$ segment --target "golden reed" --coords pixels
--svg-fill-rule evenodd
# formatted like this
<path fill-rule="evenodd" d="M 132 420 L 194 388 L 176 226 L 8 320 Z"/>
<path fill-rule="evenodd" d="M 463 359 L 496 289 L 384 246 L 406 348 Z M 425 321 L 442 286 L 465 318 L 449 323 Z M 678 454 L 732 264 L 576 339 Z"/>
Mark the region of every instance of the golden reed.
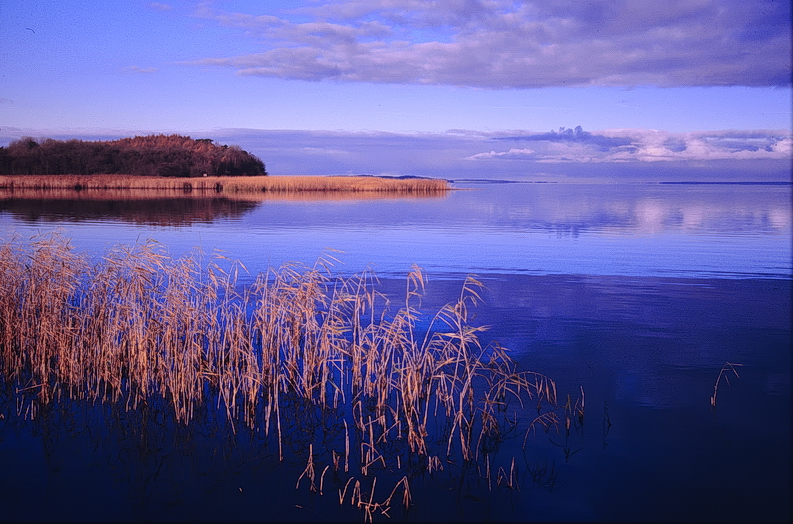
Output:
<path fill-rule="evenodd" d="M 444 469 L 441 457 L 460 456 L 465 462 L 486 464 L 488 483 L 496 446 L 504 430 L 514 431 L 525 401 L 537 402 L 538 417 L 529 423 L 526 435 L 537 426 L 558 426 L 556 386 L 552 380 L 538 373 L 520 371 L 503 346 L 481 344 L 477 335 L 485 328 L 469 325 L 470 309 L 480 301 L 481 284 L 473 278 L 466 279 L 457 298 L 428 319 L 418 308 L 427 277 L 415 265 L 406 278 L 405 297 L 395 304 L 377 290 L 377 277 L 369 271 L 347 278 L 334 277 L 331 272 L 335 259 L 325 254 L 311 267 L 293 263 L 259 274 L 251 285 L 238 285 L 239 263 L 198 253 L 174 259 L 155 241 L 114 248 L 95 263 L 56 234 L 22 241 L 15 237 L 0 244 L 0 376 L 14 387 L 18 406 L 44 405 L 57 398 L 123 403 L 128 410 L 157 401 L 169 405 L 180 423 L 189 424 L 197 407 L 211 401 L 224 410 L 232 427 L 241 422 L 277 438 L 280 458 L 286 431 L 295 418 L 284 414 L 296 400 L 320 410 L 343 410 L 344 442 L 324 453 L 333 457 L 324 467 L 313 460 L 317 447 L 310 446 L 306 469 L 299 480 L 306 476 L 312 489 L 322 491 L 327 468 L 350 474 L 340 498 L 343 503 L 353 479 L 350 463 L 358 467 L 352 499 L 370 521 L 374 510 L 385 511 L 399 486 L 406 505 L 411 500 L 408 477 L 400 480 L 383 503 L 373 501 L 377 472 L 403 470 L 407 457 L 387 453 L 386 443 L 401 440 L 429 473 Z M 515 462 L 499 470 L 498 483 L 515 487 Z M 372 487 L 367 499 L 360 481 Z M 423 317 L 430 327 L 416 328 Z M 519 405 L 508 409 L 510 398 Z"/>
<path fill-rule="evenodd" d="M 405 179 L 363 176 L 261 176 L 239 177 L 195 177 L 189 178 L 112 175 L 69 175 L 47 176 L 30 175 L 32 176 L 0 176 L 0 189 L 14 190 L 35 189 L 120 190 L 154 190 L 210 192 L 229 194 L 254 193 L 268 192 L 273 193 L 324 192 L 418 194 L 435 194 L 447 192 L 450 188 L 448 181 L 437 179 Z"/>

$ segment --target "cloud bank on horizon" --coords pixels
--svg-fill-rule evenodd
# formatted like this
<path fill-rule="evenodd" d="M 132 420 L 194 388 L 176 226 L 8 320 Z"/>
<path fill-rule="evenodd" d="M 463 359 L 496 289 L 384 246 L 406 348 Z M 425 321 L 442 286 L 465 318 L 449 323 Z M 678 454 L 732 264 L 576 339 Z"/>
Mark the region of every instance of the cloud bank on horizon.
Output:
<path fill-rule="evenodd" d="M 594 134 L 577 127 L 573 129 L 561 129 L 547 133 L 532 133 L 520 135 L 494 136 L 495 141 L 525 141 L 541 145 L 532 149 L 515 149 L 478 153 L 466 158 L 474 160 L 507 156 L 511 158 L 530 157 L 539 162 L 628 162 L 693 161 L 716 160 L 787 160 L 793 153 L 793 141 L 791 135 L 784 132 L 754 131 L 733 131 L 674 133 L 652 130 L 618 130 L 604 131 Z"/>
<path fill-rule="evenodd" d="M 587 132 L 579 126 L 542 133 L 528 133 L 455 131 L 417 134 L 302 131 L 224 130 L 215 135 L 218 140 L 234 140 L 268 160 L 268 170 L 273 174 L 375 174 L 433 176 L 448 178 L 524 179 L 538 174 L 552 178 L 623 177 L 668 180 L 696 177 L 747 180 L 790 181 L 790 160 L 793 155 L 793 138 L 788 131 L 734 131 L 675 133 L 651 130 L 618 130 Z"/>
<path fill-rule="evenodd" d="M 191 133 L 193 137 L 210 138 L 220 143 L 237 145 L 263 159 L 270 174 L 339 175 L 407 175 L 449 178 L 524 179 L 539 176 L 552 179 L 609 178 L 615 177 L 654 180 L 673 180 L 689 178 L 777 181 L 790 181 L 793 152 L 793 135 L 787 130 L 725 131 L 676 133 L 654 130 L 630 129 L 589 132 L 579 126 L 540 133 L 520 131 L 483 132 L 466 130 L 451 130 L 445 133 L 411 133 L 235 129 L 221 129 L 210 132 Z M 24 130 L 7 128 L 0 131 L 0 145 L 9 143 L 16 136 L 25 134 Z M 84 140 L 100 140 L 120 138 L 123 134 L 83 135 Z M 56 135 L 48 137 L 64 139 L 75 135 Z"/>
<path fill-rule="evenodd" d="M 233 56 L 209 57 L 191 63 L 228 67 L 243 75 L 305 80 L 334 80 L 350 82 L 446 85 L 501 89 L 561 86 L 789 86 L 791 78 L 791 9 L 788 1 L 700 0 L 649 2 L 642 0 L 597 0 L 586 2 L 563 0 L 522 1 L 502 0 L 339 0 L 282 10 L 278 16 L 222 10 L 220 3 L 203 2 L 194 16 L 240 31 L 257 42 L 262 51 Z"/>

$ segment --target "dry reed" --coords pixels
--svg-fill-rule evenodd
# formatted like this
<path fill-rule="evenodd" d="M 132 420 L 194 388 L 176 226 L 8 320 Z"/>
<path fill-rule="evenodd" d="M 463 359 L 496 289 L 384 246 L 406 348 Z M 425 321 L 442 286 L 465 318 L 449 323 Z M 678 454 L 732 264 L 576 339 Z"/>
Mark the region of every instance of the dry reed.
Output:
<path fill-rule="evenodd" d="M 11 176 L 0 176 L 0 189 L 13 190 L 45 190 L 66 189 L 83 191 L 100 190 L 149 190 L 231 194 L 262 193 L 379 193 L 402 194 L 439 194 L 451 189 L 448 182 L 440 179 L 406 179 L 366 176 L 262 176 L 240 177 L 202 177 L 192 178 L 106 175 Z"/>
<path fill-rule="evenodd" d="M 15 238 L 0 245 L 0 376 L 16 387 L 17 403 L 31 408 L 61 397 L 124 404 L 128 410 L 160 401 L 169 405 L 179 422 L 188 425 L 198 407 L 213 401 L 234 428 L 239 422 L 277 438 L 281 458 L 288 428 L 295 422 L 293 403 L 329 412 L 340 411 L 344 429 L 344 473 L 354 460 L 365 478 L 420 457 L 425 472 L 444 470 L 439 455 L 457 455 L 467 462 L 477 462 L 483 449 L 489 483 L 491 478 L 491 448 L 507 427 L 517 426 L 518 414 L 527 400 L 536 400 L 539 414 L 528 427 L 557 425 L 556 389 L 552 380 L 540 374 L 518 370 L 506 349 L 496 344 L 484 347 L 477 336 L 484 328 L 470 325 L 470 308 L 480 301 L 481 283 L 469 276 L 457 298 L 429 319 L 429 328 L 420 330 L 416 327 L 423 314 L 418 307 L 427 276 L 416 266 L 408 274 L 404 301 L 394 313 L 389 300 L 376 289 L 378 281 L 370 271 L 346 279 L 332 276 L 333 258 L 325 254 L 311 267 L 292 263 L 260 274 L 250 287 L 236 284 L 241 265 L 199 253 L 174 260 L 155 241 L 115 248 L 95 263 L 73 250 L 66 240 L 54 235 L 23 242 Z M 405 506 L 411 500 L 407 476 L 398 482 L 385 502 L 374 502 L 374 481 L 367 501 L 356 480 L 352 498 L 370 521 L 375 508 L 386 514 L 398 485 L 403 486 Z M 304 473 L 314 491 L 323 489 L 326 464 L 316 485 L 319 452 L 339 471 L 341 453 L 319 450 L 311 443 Z M 513 464 L 496 470 L 498 486 L 517 487 Z M 583 415 L 583 392 L 580 401 L 564 413 Z M 405 456 L 390 451 L 394 442 L 405 442 Z M 433 420 L 445 421 L 440 437 L 430 428 Z M 510 399 L 517 401 L 511 418 L 507 416 Z M 339 497 L 344 501 L 352 476 Z M 446 452 L 435 447 L 440 440 Z"/>
<path fill-rule="evenodd" d="M 714 390 L 710 400 L 711 404 L 711 407 L 715 409 L 719 384 L 720 384 L 722 377 L 726 381 L 728 386 L 730 386 L 729 378 L 727 371 L 730 370 L 734 373 L 737 378 L 741 378 L 735 368 L 737 366 L 739 367 L 743 365 L 738 363 L 730 363 L 728 360 L 721 368 L 718 376 L 714 386 Z"/>

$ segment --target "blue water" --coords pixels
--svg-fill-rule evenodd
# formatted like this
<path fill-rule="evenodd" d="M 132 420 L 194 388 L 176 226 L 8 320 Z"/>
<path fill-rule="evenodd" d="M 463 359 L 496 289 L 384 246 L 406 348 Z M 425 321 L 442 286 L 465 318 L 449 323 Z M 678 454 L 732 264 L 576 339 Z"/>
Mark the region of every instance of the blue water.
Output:
<path fill-rule="evenodd" d="M 520 490 L 490 489 L 481 477 L 450 463 L 441 474 L 417 476 L 411 483 L 415 503 L 407 513 L 393 508 L 391 517 L 409 520 L 633 520 L 788 520 L 790 513 L 791 186 L 782 185 L 716 185 L 496 184 L 456 183 L 459 189 L 443 197 L 412 199 L 269 201 L 251 204 L 224 202 L 199 205 L 189 198 L 162 204 L 91 203 L 83 201 L 34 201 L 0 194 L 0 237 L 60 231 L 77 249 L 98 255 L 116 244 L 154 238 L 176 255 L 198 247 L 209 253 L 216 249 L 246 265 L 250 276 L 290 260 L 311 264 L 327 248 L 339 250 L 337 271 L 348 276 L 370 265 L 383 278 L 383 290 L 396 296 L 404 289 L 403 276 L 414 262 L 425 269 L 429 279 L 422 308 L 432 313 L 458 294 L 464 277 L 475 272 L 486 286 L 474 323 L 491 326 L 482 339 L 507 346 L 522 368 L 540 372 L 556 380 L 560 396 L 586 394 L 586 419 L 582 427 L 529 435 L 525 451 L 522 434 L 506 442 L 493 461 L 517 455 Z M 356 508 L 340 508 L 335 488 L 320 496 L 294 484 L 306 463 L 296 439 L 294 457 L 278 464 L 271 445 L 245 435 L 208 436 L 204 429 L 141 422 L 138 415 L 87 410 L 81 415 L 53 414 L 30 421 L 19 420 L 13 405 L 0 408 L 0 460 L 6 473 L 0 481 L 0 505 L 11 520 L 120 519 L 364 520 Z M 743 364 L 719 389 L 715 411 L 709 401 L 724 362 Z"/>
<path fill-rule="evenodd" d="M 434 275 L 486 273 L 572 274 L 743 278 L 747 275 L 787 279 L 791 271 L 791 241 L 790 186 L 542 184 L 456 184 L 463 189 L 440 198 L 316 201 L 267 201 L 248 210 L 228 212 L 212 221 L 183 212 L 183 221 L 164 226 L 151 223 L 168 210 L 156 209 L 147 217 L 91 216 L 76 222 L 70 217 L 80 209 L 57 206 L 58 213 L 48 214 L 46 202 L 37 213 L 26 212 L 18 205 L 0 214 L 0 231 L 19 231 L 23 236 L 64 226 L 76 246 L 99 249 L 152 237 L 168 246 L 175 255 L 197 246 L 208 252 L 219 249 L 240 260 L 253 272 L 288 261 L 312 263 L 325 248 L 339 250 L 345 272 L 356 273 L 370 263 L 380 275 L 403 276 L 414 262 Z"/>

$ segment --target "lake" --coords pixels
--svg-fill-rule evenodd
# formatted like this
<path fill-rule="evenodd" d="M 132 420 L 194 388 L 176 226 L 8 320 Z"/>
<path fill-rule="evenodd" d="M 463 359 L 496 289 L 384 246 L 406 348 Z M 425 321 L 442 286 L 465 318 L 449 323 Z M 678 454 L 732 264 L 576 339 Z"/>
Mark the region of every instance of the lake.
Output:
<path fill-rule="evenodd" d="M 457 181 L 446 196 L 411 198 L 298 197 L 250 201 L 182 194 L 163 196 L 28 194 L 0 193 L 0 236 L 5 240 L 55 232 L 97 260 L 115 245 L 157 240 L 174 258 L 197 249 L 209 255 L 218 252 L 243 264 L 239 286 L 250 285 L 258 274 L 293 260 L 311 266 L 323 253 L 336 258 L 333 275 L 350 276 L 372 268 L 386 297 L 405 296 L 405 277 L 415 263 L 425 271 L 427 282 L 420 309 L 431 315 L 459 296 L 466 277 L 473 274 L 483 285 L 480 303 L 472 309 L 472 324 L 489 327 L 479 337 L 506 347 L 521 369 L 542 373 L 556 382 L 559 410 L 585 402 L 585 415 L 568 426 L 508 431 L 474 463 L 444 457 L 442 470 L 419 463 L 386 466 L 373 499 L 385 499 L 406 470 L 412 498 L 409 508 L 393 503 L 388 515 L 395 520 L 512 521 L 721 520 L 789 520 L 790 496 L 791 197 L 790 184 L 596 184 Z M 300 435 L 328 432 L 311 425 L 322 419 L 344 432 L 332 413 L 306 415 L 296 406 L 283 462 L 271 439 L 258 432 L 230 426 L 211 404 L 187 425 L 174 422 L 165 409 L 132 410 L 110 403 L 93 405 L 65 399 L 31 417 L 26 415 L 9 385 L 0 404 L 0 503 L 8 520 L 365 520 L 367 513 L 338 497 L 348 477 L 328 471 L 323 494 L 309 488 L 305 473 L 308 441 Z M 538 411 L 528 404 L 515 412 L 531 421 Z M 327 453 L 315 450 L 320 470 L 330 463 Z M 373 520 L 388 520 L 379 510 Z"/>

